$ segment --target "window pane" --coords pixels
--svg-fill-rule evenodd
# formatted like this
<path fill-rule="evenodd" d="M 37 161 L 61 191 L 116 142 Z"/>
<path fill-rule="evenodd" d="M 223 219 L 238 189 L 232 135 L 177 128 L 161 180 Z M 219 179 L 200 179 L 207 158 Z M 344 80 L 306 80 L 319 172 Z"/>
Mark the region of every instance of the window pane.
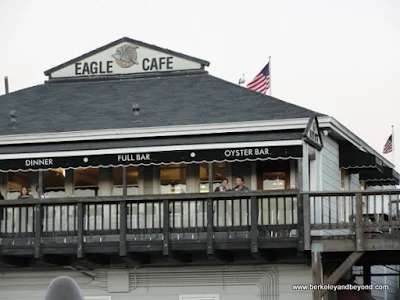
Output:
<path fill-rule="evenodd" d="M 6 198 L 9 199 L 16 199 L 19 195 L 22 187 L 27 187 L 29 191 L 30 194 L 32 191 L 30 191 L 31 185 L 31 172 L 9 172 L 7 178 L 8 178 L 7 185 L 7 193 Z"/>
<path fill-rule="evenodd" d="M 227 177 L 227 163 L 223 162 L 224 163 L 213 163 L 213 191 L 219 186 L 222 180 L 223 179 Z M 202 163 L 200 166 L 200 192 L 209 192 L 208 171 L 208 163 Z M 228 185 L 231 187 L 231 184 Z"/>
<path fill-rule="evenodd" d="M 138 182 L 138 168 L 133 166 L 129 166 L 128 168 L 127 166 L 127 195 L 138 195 L 139 193 Z M 115 196 L 122 196 L 123 194 L 123 186 L 122 188 L 123 182 L 123 169 L 122 167 L 118 167 L 113 169 L 113 185 L 112 195 Z"/>
<path fill-rule="evenodd" d="M 87 169 L 75 169 L 74 171 L 75 191 L 74 195 L 77 196 L 86 197 L 95 196 L 97 195 L 98 185 L 98 179 L 99 169 L 93 168 L 89 168 Z"/>
<path fill-rule="evenodd" d="M 169 194 L 186 193 L 186 187 L 187 165 L 185 164 L 181 164 L 177 165 L 172 165 L 160 166 L 160 174 L 161 194 Z"/>
<path fill-rule="evenodd" d="M 64 197 L 65 197 L 65 173 L 66 171 L 62 169 L 57 170 L 44 171 L 43 174 L 43 189 L 47 196 L 51 198 Z"/>
<path fill-rule="evenodd" d="M 290 189 L 290 161 L 265 161 L 263 162 L 257 162 L 257 172 L 258 190 L 273 190 Z"/>

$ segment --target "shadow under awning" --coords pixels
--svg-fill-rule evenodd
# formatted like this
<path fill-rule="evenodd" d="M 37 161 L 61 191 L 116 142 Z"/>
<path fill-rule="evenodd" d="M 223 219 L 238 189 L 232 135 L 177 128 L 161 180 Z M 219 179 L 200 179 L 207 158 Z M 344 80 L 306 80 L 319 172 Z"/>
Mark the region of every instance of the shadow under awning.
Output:
<path fill-rule="evenodd" d="M 383 164 L 383 172 L 381 172 L 377 170 L 364 170 L 360 171 L 359 175 L 360 180 L 364 180 L 367 184 L 371 186 L 376 185 L 399 185 L 399 173 L 397 172 L 393 169 Z"/>
<path fill-rule="evenodd" d="M 362 151 L 356 147 L 352 145 L 340 145 L 339 154 L 339 158 L 340 168 L 348 170 L 351 172 L 351 170 L 357 171 L 362 170 L 374 170 L 378 172 L 383 172 L 384 170 L 383 165 L 383 161 L 371 153 Z"/>

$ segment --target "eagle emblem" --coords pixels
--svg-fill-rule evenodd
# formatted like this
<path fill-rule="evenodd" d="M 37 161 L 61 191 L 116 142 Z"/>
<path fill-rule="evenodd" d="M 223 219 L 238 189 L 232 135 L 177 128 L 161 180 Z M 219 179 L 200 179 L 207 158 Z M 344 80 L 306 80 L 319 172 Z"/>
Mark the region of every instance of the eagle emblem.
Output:
<path fill-rule="evenodd" d="M 132 45 L 123 45 L 116 49 L 116 53 L 111 56 L 115 58 L 115 62 L 122 68 L 129 68 L 135 64 L 138 64 L 137 57 L 137 53 L 136 49 L 139 47 Z"/>

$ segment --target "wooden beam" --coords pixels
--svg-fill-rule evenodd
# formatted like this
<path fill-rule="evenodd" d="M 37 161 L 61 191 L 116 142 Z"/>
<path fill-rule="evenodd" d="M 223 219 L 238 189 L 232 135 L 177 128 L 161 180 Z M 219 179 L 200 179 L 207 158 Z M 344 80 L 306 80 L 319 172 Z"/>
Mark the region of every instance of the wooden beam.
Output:
<path fill-rule="evenodd" d="M 350 269 L 361 257 L 364 253 L 365 252 L 354 252 L 349 255 L 349 256 L 331 275 L 325 283 L 324 281 L 324 285 L 334 285 L 344 276 L 346 272 L 350 270 Z M 327 290 L 322 290 L 319 297 L 323 297 L 327 292 Z"/>
<path fill-rule="evenodd" d="M 356 193 L 355 201 L 356 201 L 356 229 L 355 233 L 356 235 L 356 251 L 362 251 L 364 250 L 364 246 L 363 239 L 364 241 L 363 234 L 363 209 L 362 194 L 360 193 Z"/>
<path fill-rule="evenodd" d="M 40 260 L 45 263 L 54 265 L 63 266 L 71 265 L 72 259 L 70 256 L 59 255 L 45 254 L 47 255 L 43 255 Z"/>
<path fill-rule="evenodd" d="M 179 251 L 171 251 L 170 256 L 175 260 L 182 263 L 188 263 L 192 262 L 193 259 L 192 254 L 188 253 L 189 252 Z"/>
<path fill-rule="evenodd" d="M 383 238 L 365 239 L 363 247 L 364 247 L 364 251 L 386 251 L 384 250 L 393 251 L 400 251 L 400 239 L 394 237 L 392 238 Z M 313 245 L 317 244 L 321 244 L 323 248 L 323 252 L 351 252 L 356 251 L 356 246 L 354 240 L 346 239 L 341 240 L 322 240 L 314 241 Z"/>
<path fill-rule="evenodd" d="M 33 260 L 29 257 L 20 256 L 2 255 L 0 255 L 0 266 L 20 267 L 27 267 L 31 265 L 32 261 Z"/>
<path fill-rule="evenodd" d="M 141 265 L 151 264 L 151 255 L 148 253 L 130 252 L 132 253 L 127 253 L 126 256 L 122 256 L 120 257 L 122 261 L 128 264 Z"/>
<path fill-rule="evenodd" d="M 264 250 L 259 250 L 257 253 L 253 253 L 253 257 L 259 259 L 261 259 L 267 262 L 271 263 L 276 261 L 278 256 L 277 252 L 273 251 Z"/>
<path fill-rule="evenodd" d="M 234 262 L 235 258 L 235 253 L 231 251 L 225 250 L 215 250 L 213 255 L 212 258 L 214 258 L 218 260 L 219 261 L 226 263 L 230 262 Z"/>

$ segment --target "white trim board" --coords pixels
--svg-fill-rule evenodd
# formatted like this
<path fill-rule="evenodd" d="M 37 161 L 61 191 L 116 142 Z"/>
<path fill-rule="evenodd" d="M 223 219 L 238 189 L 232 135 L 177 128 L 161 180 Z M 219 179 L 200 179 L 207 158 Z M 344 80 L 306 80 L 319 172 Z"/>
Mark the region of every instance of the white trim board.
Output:
<path fill-rule="evenodd" d="M 179 295 L 179 300 L 219 300 L 219 294 L 190 294 L 188 295 Z"/>
<path fill-rule="evenodd" d="M 168 151 L 191 150 L 231 149 L 240 148 L 260 147 L 283 146 L 291 146 L 302 145 L 302 140 L 285 140 L 281 141 L 248 142 L 244 143 L 229 143 L 185 145 L 161 146 L 146 147 L 126 148 L 118 148 L 95 150 L 62 151 L 52 152 L 30 153 L 4 154 L 0 154 L 0 160 L 17 159 L 43 158 L 48 157 L 81 156 L 116 154 L 143 153 L 147 153 Z"/>
<path fill-rule="evenodd" d="M 169 126 L 153 127 L 131 128 L 98 130 L 48 133 L 25 134 L 15 135 L 6 135 L 1 137 L 0 145 L 31 144 L 73 141 L 103 140 L 122 139 L 130 139 L 152 137 L 182 136 L 191 135 L 245 132 L 270 131 L 292 129 L 304 129 L 309 119 L 305 118 L 303 119 L 289 119 L 283 120 L 261 121 L 222 123 Z"/>

